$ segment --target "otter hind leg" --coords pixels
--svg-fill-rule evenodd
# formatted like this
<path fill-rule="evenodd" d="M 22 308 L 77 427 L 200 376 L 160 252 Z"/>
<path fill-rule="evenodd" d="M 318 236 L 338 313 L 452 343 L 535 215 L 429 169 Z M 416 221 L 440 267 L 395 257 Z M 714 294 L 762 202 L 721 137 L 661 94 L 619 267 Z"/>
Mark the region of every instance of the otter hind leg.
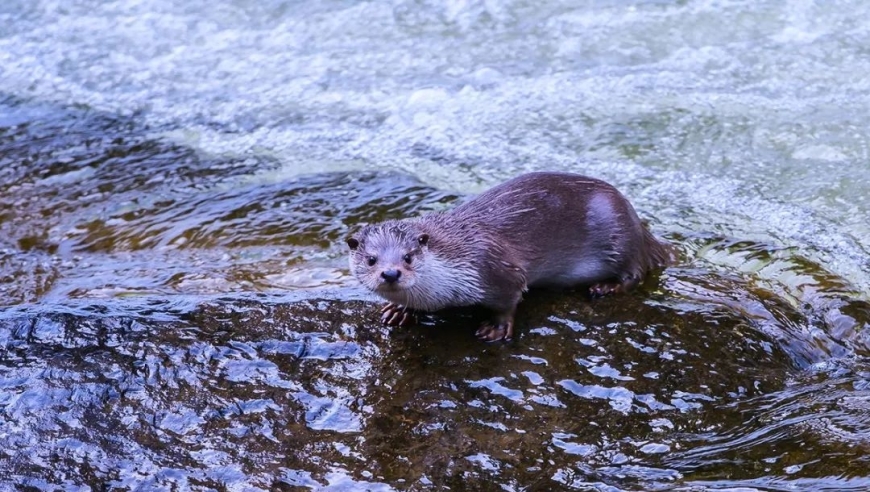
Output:
<path fill-rule="evenodd" d="M 599 298 L 618 293 L 623 292 L 624 288 L 622 283 L 615 282 L 611 283 L 597 283 L 590 286 L 588 291 L 591 298 Z"/>
<path fill-rule="evenodd" d="M 381 309 L 381 322 L 386 325 L 391 326 L 407 326 L 416 323 L 416 316 L 413 310 L 401 305 L 393 303 L 389 303 Z"/>
<path fill-rule="evenodd" d="M 598 298 L 614 294 L 623 293 L 627 292 L 633 289 L 639 284 L 641 279 L 639 276 L 632 275 L 624 278 L 616 278 L 603 282 L 596 283 L 590 286 L 588 290 L 590 297 L 594 298 Z"/>

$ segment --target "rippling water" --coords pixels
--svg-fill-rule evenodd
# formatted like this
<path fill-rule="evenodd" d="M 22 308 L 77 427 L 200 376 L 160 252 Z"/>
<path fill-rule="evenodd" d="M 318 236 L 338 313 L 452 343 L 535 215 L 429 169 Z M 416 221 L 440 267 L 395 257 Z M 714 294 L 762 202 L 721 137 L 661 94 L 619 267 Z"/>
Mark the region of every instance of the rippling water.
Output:
<path fill-rule="evenodd" d="M 0 489 L 73 490 L 439 489 L 712 490 L 869 490 L 870 471 L 870 138 L 870 6 L 863 2 L 626 1 L 542 2 L 496 0 L 329 2 L 5 1 L 0 7 L 0 414 Z M 570 170 L 603 178 L 623 189 L 655 232 L 679 244 L 684 258 L 632 295 L 591 302 L 576 293 L 531 293 L 521 305 L 514 344 L 481 344 L 471 335 L 481 313 L 461 310 L 426 317 L 421 327 L 389 331 L 376 323 L 376 304 L 348 275 L 342 237 L 362 223 L 438 210 L 523 171 Z"/>

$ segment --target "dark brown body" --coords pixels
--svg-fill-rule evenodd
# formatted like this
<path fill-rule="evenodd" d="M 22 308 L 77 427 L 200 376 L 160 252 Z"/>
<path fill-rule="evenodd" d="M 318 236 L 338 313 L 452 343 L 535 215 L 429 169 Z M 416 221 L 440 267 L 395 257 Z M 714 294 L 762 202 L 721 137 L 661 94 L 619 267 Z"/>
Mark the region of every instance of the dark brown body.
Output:
<path fill-rule="evenodd" d="M 589 286 L 591 295 L 599 295 L 628 290 L 636 286 L 650 270 L 668 264 L 673 258 L 671 248 L 655 239 L 643 225 L 630 204 L 614 187 L 600 180 L 574 174 L 541 172 L 523 175 L 493 188 L 450 211 L 402 221 L 391 221 L 366 227 L 351 241 L 351 267 L 355 275 L 371 289 L 391 301 L 385 310 L 385 322 L 406 322 L 405 308 L 433 310 L 449 306 L 481 304 L 496 312 L 495 321 L 477 332 L 484 339 L 510 338 L 512 331 L 513 314 L 523 292 L 530 287 L 558 287 Z M 368 269 L 361 267 L 361 254 L 368 258 L 384 259 L 379 279 L 377 263 Z M 383 280 L 384 272 L 388 272 L 388 281 Z"/>

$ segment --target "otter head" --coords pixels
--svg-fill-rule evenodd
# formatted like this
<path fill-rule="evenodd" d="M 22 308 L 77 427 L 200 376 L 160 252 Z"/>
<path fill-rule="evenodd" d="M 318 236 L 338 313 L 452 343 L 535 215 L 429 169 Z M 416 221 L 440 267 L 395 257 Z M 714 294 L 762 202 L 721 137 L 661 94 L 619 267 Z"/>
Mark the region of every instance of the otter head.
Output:
<path fill-rule="evenodd" d="M 398 304 L 409 305 L 414 287 L 418 280 L 417 271 L 424 266 L 427 259 L 429 236 L 407 222 L 397 221 L 390 221 L 367 226 L 346 241 L 350 249 L 350 268 L 352 273 L 366 287 L 390 301 Z"/>

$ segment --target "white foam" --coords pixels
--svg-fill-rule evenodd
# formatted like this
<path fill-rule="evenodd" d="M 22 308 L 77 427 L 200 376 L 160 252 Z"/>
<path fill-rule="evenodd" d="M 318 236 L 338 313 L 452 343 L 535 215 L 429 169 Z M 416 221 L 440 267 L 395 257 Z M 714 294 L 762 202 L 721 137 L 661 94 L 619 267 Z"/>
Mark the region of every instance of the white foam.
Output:
<path fill-rule="evenodd" d="M 702 229 L 793 245 L 870 291 L 870 237 L 855 217 L 869 217 L 870 141 L 863 130 L 870 126 L 870 58 L 863 56 L 869 34 L 870 4 L 856 0 L 823 5 L 803 0 L 776 2 L 603 3 L 574 7 L 555 1 L 526 1 L 327 2 L 291 8 L 234 2 L 150 0 L 122 3 L 87 0 L 71 5 L 57 1 L 35 11 L 24 5 L 8 7 L 3 19 L 13 23 L 0 31 L 0 71 L 5 92 L 21 97 L 83 106 L 142 119 L 158 136 L 218 156 L 266 155 L 280 162 L 270 180 L 300 172 L 355 168 L 402 169 L 438 186 L 472 192 L 527 170 L 564 169 L 595 174 L 616 183 L 665 230 Z"/>

